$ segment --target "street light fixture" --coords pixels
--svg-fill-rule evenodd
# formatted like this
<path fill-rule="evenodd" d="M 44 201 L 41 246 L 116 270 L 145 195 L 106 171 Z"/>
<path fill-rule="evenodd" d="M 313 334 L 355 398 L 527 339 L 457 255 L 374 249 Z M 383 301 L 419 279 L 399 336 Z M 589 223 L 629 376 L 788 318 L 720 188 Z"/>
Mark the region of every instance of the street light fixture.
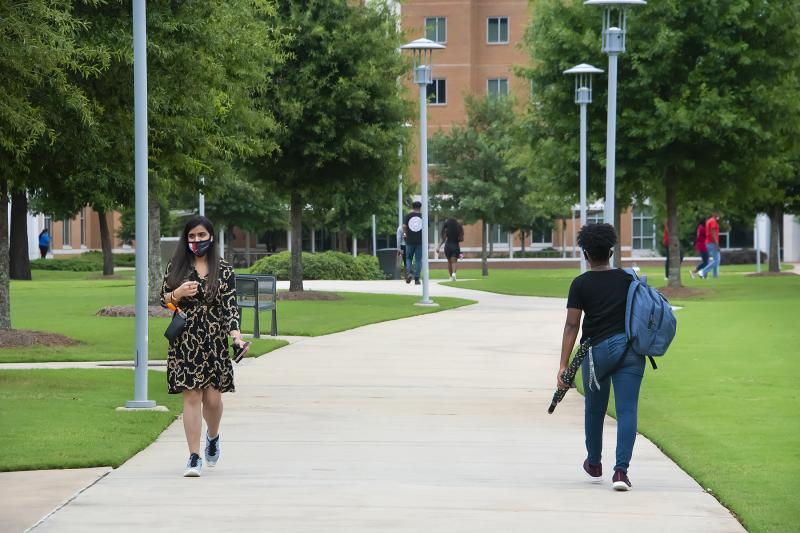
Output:
<path fill-rule="evenodd" d="M 434 305 L 429 296 L 429 262 L 428 195 L 427 146 L 427 86 L 432 83 L 432 50 L 444 49 L 445 46 L 427 39 L 421 38 L 402 46 L 401 50 L 411 50 L 413 55 L 413 80 L 419 87 L 420 109 L 420 175 L 422 199 L 422 230 L 424 243 L 422 258 L 422 279 L 423 293 L 420 305 Z"/>
<path fill-rule="evenodd" d="M 604 7 L 603 18 L 602 51 L 608 54 L 609 58 L 608 75 L 608 102 L 606 187 L 604 217 L 604 222 L 614 225 L 615 201 L 615 159 L 616 137 L 616 105 L 617 83 L 617 56 L 625 51 L 627 24 L 627 9 L 631 6 L 646 5 L 646 0 L 585 0 L 584 5 L 592 6 L 596 5 Z M 612 256 L 612 265 L 615 260 Z"/>
<path fill-rule="evenodd" d="M 583 63 L 565 71 L 564 74 L 575 76 L 575 103 L 580 105 L 580 226 L 583 227 L 586 223 L 587 199 L 587 105 L 592 102 L 592 75 L 602 73 L 603 71 L 591 65 Z M 583 253 L 581 253 L 580 260 L 581 273 L 586 272 L 587 268 L 586 259 Z"/>

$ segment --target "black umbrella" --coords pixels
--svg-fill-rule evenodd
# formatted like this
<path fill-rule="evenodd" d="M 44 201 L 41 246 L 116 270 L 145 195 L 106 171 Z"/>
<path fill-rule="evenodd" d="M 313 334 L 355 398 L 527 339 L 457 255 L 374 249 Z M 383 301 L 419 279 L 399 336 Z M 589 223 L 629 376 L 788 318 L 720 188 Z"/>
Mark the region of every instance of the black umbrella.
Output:
<path fill-rule="evenodd" d="M 562 382 L 568 386 L 567 388 L 558 388 L 554 395 L 548 410 L 549 415 L 553 413 L 558 403 L 563 399 L 569 388 L 573 384 L 577 372 L 582 362 L 590 350 L 590 342 L 588 338 L 579 347 L 575 355 L 562 376 Z"/>

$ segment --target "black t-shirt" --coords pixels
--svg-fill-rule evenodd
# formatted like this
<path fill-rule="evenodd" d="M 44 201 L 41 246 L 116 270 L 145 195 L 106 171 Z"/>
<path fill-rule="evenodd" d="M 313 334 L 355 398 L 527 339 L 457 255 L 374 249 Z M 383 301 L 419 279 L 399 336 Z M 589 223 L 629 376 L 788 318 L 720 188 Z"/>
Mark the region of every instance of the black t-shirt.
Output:
<path fill-rule="evenodd" d="M 422 245 L 422 215 L 418 212 L 411 212 L 406 215 L 404 219 L 404 224 L 407 228 L 406 244 L 417 245 Z"/>
<path fill-rule="evenodd" d="M 567 308 L 581 309 L 584 313 L 581 343 L 590 338 L 592 346 L 616 334 L 625 332 L 625 314 L 628 289 L 632 279 L 629 274 L 620 269 L 612 269 L 603 271 L 587 271 L 574 279 L 569 290 Z"/>

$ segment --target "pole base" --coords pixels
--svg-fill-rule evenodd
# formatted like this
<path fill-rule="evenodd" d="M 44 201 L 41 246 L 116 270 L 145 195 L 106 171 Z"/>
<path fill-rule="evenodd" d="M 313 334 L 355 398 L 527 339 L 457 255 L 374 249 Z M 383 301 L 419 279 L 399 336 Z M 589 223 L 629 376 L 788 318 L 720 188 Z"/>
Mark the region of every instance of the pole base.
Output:
<path fill-rule="evenodd" d="M 126 402 L 124 407 L 117 408 L 117 410 L 157 410 L 157 406 L 155 401 L 151 400 L 131 400 Z M 163 409 L 166 410 L 166 408 Z"/>
<path fill-rule="evenodd" d="M 414 304 L 415 306 L 428 307 L 437 307 L 440 305 L 431 300 L 427 300 L 427 301 L 423 300 Z"/>

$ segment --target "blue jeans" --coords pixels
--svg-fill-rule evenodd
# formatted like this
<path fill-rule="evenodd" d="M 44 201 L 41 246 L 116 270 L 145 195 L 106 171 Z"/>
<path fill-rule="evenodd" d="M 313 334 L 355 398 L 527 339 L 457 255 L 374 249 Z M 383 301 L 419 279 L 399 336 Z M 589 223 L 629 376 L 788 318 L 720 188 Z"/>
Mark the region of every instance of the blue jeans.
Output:
<path fill-rule="evenodd" d="M 714 262 L 708 265 L 701 271 L 701 275 L 705 278 L 710 270 L 713 271 L 713 277 L 717 279 L 719 274 L 720 252 L 718 244 L 707 243 L 708 253 L 710 257 L 710 261 Z"/>
<path fill-rule="evenodd" d="M 406 270 L 407 276 L 411 274 L 412 260 L 416 257 L 415 264 L 414 278 L 419 280 L 421 269 L 421 261 L 423 249 L 423 244 L 416 245 L 406 243 Z"/>
<path fill-rule="evenodd" d="M 604 418 L 606 414 L 611 386 L 614 388 L 616 413 L 618 423 L 615 470 L 627 471 L 631 458 L 637 430 L 638 397 L 645 366 L 645 358 L 630 351 L 623 356 L 627 343 L 626 333 L 619 333 L 593 346 L 592 351 L 596 375 L 601 389 L 589 388 L 590 364 L 588 355 L 583 361 L 581 371 L 585 396 L 585 436 L 589 463 L 595 464 L 601 463 Z M 618 368 L 608 375 L 615 366 Z"/>

